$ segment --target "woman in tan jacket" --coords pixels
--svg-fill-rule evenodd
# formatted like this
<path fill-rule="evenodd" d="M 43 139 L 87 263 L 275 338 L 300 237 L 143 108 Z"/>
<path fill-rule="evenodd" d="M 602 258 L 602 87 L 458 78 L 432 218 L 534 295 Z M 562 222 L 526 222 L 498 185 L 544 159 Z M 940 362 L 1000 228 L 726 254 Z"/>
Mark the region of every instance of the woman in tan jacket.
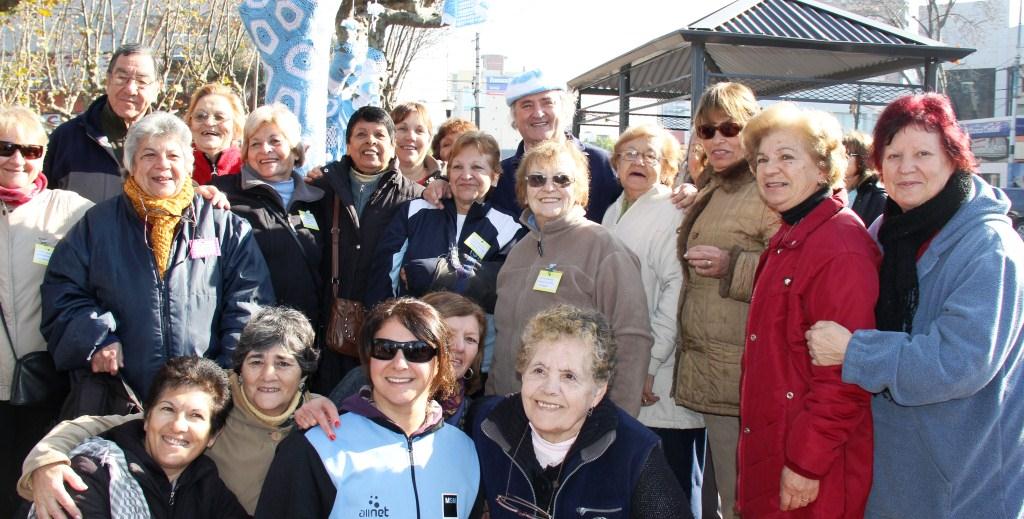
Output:
<path fill-rule="evenodd" d="M 736 475 L 736 449 L 739 432 L 739 384 L 746 323 L 755 272 L 759 257 L 778 228 L 778 217 L 762 202 L 741 146 L 741 133 L 744 125 L 760 110 L 751 89 L 740 84 L 727 82 L 714 85 L 704 92 L 693 120 L 694 133 L 705 151 L 708 167 L 703 174 L 709 177 L 685 217 L 678 233 L 678 253 L 684 268 L 684 285 L 679 308 L 680 345 L 674 396 L 677 403 L 704 415 L 724 517 L 733 517 Z"/>

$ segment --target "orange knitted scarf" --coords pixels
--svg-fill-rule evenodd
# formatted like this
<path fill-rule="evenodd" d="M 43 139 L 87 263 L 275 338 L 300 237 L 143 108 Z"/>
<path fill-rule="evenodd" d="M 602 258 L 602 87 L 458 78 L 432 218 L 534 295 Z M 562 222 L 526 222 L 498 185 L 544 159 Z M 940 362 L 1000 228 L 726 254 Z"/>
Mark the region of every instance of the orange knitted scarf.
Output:
<path fill-rule="evenodd" d="M 163 279 L 169 260 L 175 232 L 184 210 L 190 206 L 193 200 L 194 190 L 191 180 L 187 179 L 178 194 L 170 198 L 156 198 L 144 192 L 130 176 L 124 183 L 124 191 L 137 213 L 148 225 L 148 233 L 149 245 L 153 253 L 159 277 Z"/>

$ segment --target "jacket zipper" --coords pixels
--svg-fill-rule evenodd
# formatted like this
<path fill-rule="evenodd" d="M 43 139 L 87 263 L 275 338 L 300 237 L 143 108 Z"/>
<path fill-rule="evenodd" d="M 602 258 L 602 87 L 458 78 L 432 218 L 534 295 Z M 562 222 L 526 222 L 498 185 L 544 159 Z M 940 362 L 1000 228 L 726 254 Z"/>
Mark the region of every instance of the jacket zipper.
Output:
<path fill-rule="evenodd" d="M 526 482 L 530 490 L 533 504 L 536 505 L 537 501 L 536 494 L 532 483 L 527 475 L 525 471 L 518 463 L 513 456 L 512 456 L 502 448 L 502 452 L 509 458 L 511 462 L 520 472 Z"/>
<path fill-rule="evenodd" d="M 557 488 L 551 504 L 552 516 L 557 509 L 557 501 L 563 488 L 570 478 L 589 462 L 583 461 L 576 467 L 560 482 L 556 482 Z M 587 509 L 583 507 L 578 507 L 577 510 L 578 515 L 582 516 L 586 510 L 597 511 L 593 509 Z M 564 463 L 569 460 L 563 460 Z"/>
<path fill-rule="evenodd" d="M 416 505 L 416 517 L 421 518 L 420 507 L 416 478 L 412 439 L 406 436 L 407 444 L 407 450 L 409 455 L 409 459 L 412 483 L 414 492 L 414 498 Z"/>
<path fill-rule="evenodd" d="M 175 496 L 177 488 L 177 481 L 173 481 L 171 485 L 171 489 L 169 497 L 169 506 L 173 509 L 175 501 Z"/>

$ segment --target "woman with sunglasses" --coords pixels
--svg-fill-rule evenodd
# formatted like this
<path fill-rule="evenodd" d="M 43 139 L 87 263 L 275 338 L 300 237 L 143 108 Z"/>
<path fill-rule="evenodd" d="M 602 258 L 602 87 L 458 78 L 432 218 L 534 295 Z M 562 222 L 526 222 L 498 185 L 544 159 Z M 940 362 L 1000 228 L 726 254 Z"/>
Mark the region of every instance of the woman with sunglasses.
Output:
<path fill-rule="evenodd" d="M 574 144 L 549 141 L 532 148 L 524 155 L 516 174 L 516 193 L 523 210 L 520 221 L 530 232 L 511 249 L 497 280 L 497 303 L 495 309 L 496 340 L 493 360 L 486 387 L 488 394 L 510 394 L 518 389 L 515 367 L 523 326 L 538 312 L 560 303 L 596 309 L 609 318 L 618 342 L 618 373 L 609 390 L 611 399 L 633 416 L 640 412 L 642 392 L 648 371 L 653 340 L 639 263 L 635 255 L 607 229 L 585 218 L 589 187 L 587 159 Z"/>
<path fill-rule="evenodd" d="M 227 367 L 242 329 L 259 303 L 274 301 L 267 268 L 248 223 L 228 211 L 217 209 L 196 193 L 190 178 L 192 169 L 191 132 L 181 120 L 167 113 L 160 112 L 148 115 L 129 129 L 124 148 L 128 173 L 122 195 L 101 203 L 88 212 L 55 248 L 42 285 L 42 331 L 59 370 L 81 370 L 118 375 L 143 399 L 155 374 L 170 357 L 204 355 Z"/>
<path fill-rule="evenodd" d="M 4 331 L 0 334 L 0 422 L 5 430 L 3 444 L 9 449 L 0 462 L 0 517 L 12 517 L 17 505 L 14 487 L 21 461 L 33 444 L 41 438 L 58 412 L 61 396 L 11 394 L 16 361 L 30 356 L 47 357 L 45 340 L 39 331 L 41 301 L 39 292 L 50 251 L 93 203 L 73 192 L 49 189 L 47 179 L 42 169 L 47 136 L 38 115 L 25 107 L 0 107 L 0 258 L 0 314 Z"/>
<path fill-rule="evenodd" d="M 371 384 L 342 403 L 343 421 L 333 441 L 321 428 L 294 433 L 282 442 L 271 465 L 256 511 L 255 518 L 397 517 L 404 518 L 437 517 L 468 518 L 477 500 L 480 470 L 472 441 L 457 428 L 444 423 L 441 405 L 433 398 L 446 398 L 455 389 L 450 347 L 451 333 L 436 310 L 422 301 L 404 298 L 389 300 L 372 309 L 364 324 L 359 358 Z"/>
<path fill-rule="evenodd" d="M 516 358 L 516 369 L 522 379 L 520 393 L 488 399 L 475 409 L 473 434 L 481 465 L 483 489 L 491 519 L 596 517 L 677 519 L 692 517 L 681 490 L 666 460 L 658 437 L 607 398 L 608 387 L 617 366 L 616 337 L 608 321 L 599 312 L 559 304 L 532 317 L 521 334 L 522 346 Z"/>
<path fill-rule="evenodd" d="M 682 263 L 684 279 L 679 308 L 680 352 L 677 361 L 674 393 L 675 403 L 703 414 L 724 517 L 733 517 L 736 476 L 736 450 L 739 432 L 739 397 L 740 363 L 745 342 L 744 334 L 755 272 L 760 255 L 779 226 L 779 217 L 762 202 L 741 144 L 741 133 L 746 123 L 760 110 L 751 90 L 742 84 L 725 82 L 713 85 L 704 92 L 693 120 L 696 135 L 705 153 L 708 165 L 703 174 L 702 187 L 677 232 L 677 253 Z"/>

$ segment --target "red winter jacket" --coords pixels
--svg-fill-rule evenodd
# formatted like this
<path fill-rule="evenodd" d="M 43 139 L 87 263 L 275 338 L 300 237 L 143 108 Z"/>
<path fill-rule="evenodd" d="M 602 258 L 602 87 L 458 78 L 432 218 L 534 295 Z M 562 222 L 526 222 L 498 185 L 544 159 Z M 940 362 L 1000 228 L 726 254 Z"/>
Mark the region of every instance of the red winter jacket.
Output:
<path fill-rule="evenodd" d="M 740 412 L 741 429 L 737 457 L 737 505 L 744 517 L 826 517 L 861 518 L 871 485 L 873 445 L 870 394 L 856 386 L 841 382 L 841 366 L 812 366 L 804 335 L 811 325 L 820 320 L 834 321 L 851 330 L 874 328 L 874 307 L 878 292 L 879 250 L 856 215 L 844 207 L 840 197 L 826 198 L 794 227 L 784 223 L 760 258 L 749 315 L 741 381 Z M 821 481 L 817 500 L 807 506 L 788 513 L 780 512 L 780 478 L 784 465 L 802 476 Z"/>
<path fill-rule="evenodd" d="M 217 157 L 216 164 L 212 164 L 203 152 L 193 147 L 194 157 L 194 161 L 193 180 L 200 185 L 204 185 L 209 184 L 214 176 L 219 176 L 234 175 L 240 172 L 242 165 L 240 150 L 239 148 L 232 146 L 221 152 Z"/>

